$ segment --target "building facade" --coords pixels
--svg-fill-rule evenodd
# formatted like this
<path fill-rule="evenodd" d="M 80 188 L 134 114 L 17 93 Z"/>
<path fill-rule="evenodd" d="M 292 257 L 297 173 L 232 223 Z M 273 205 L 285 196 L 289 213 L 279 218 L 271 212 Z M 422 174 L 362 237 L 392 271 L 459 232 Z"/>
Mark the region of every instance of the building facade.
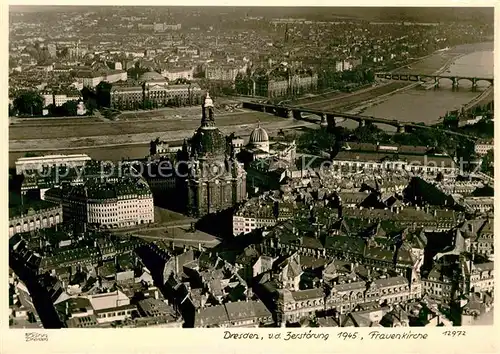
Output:
<path fill-rule="evenodd" d="M 52 227 L 63 222 L 63 211 L 62 206 L 58 205 L 36 211 L 32 210 L 25 214 L 14 216 L 9 219 L 9 238 L 18 233 L 29 232 Z"/>
<path fill-rule="evenodd" d="M 491 150 L 494 148 L 494 144 L 493 142 L 483 141 L 484 142 L 479 142 L 475 144 L 475 153 L 478 155 L 485 155 Z"/>
<path fill-rule="evenodd" d="M 148 102 L 153 105 L 157 106 L 178 105 L 182 103 L 191 105 L 196 104 L 200 101 L 201 93 L 201 88 L 196 84 L 171 85 L 163 84 L 145 84 L 137 86 L 117 86 L 112 88 L 110 94 L 110 107 L 115 108 L 132 109 L 135 107 L 141 106 Z"/>
<path fill-rule="evenodd" d="M 63 211 L 68 220 L 84 223 L 100 228 L 119 228 L 154 223 L 154 209 L 152 193 L 147 183 L 141 178 L 124 177 L 117 180 L 100 181 L 88 179 L 84 184 L 72 186 L 67 188 L 49 190 L 44 194 L 51 199 L 52 194 L 58 194 L 63 207 Z"/>
<path fill-rule="evenodd" d="M 234 82 L 238 74 L 242 69 L 230 64 L 224 64 L 222 65 L 207 65 L 205 72 L 205 78 L 209 80 L 220 81 L 227 81 Z"/>
<path fill-rule="evenodd" d="M 27 171 L 38 171 L 40 172 L 47 168 L 54 168 L 59 166 L 74 167 L 79 167 L 84 166 L 86 162 L 92 160 L 89 156 L 85 154 L 77 154 L 73 155 L 50 155 L 31 157 L 26 157 L 20 158 L 15 162 L 16 168 L 16 173 L 20 175 Z"/>

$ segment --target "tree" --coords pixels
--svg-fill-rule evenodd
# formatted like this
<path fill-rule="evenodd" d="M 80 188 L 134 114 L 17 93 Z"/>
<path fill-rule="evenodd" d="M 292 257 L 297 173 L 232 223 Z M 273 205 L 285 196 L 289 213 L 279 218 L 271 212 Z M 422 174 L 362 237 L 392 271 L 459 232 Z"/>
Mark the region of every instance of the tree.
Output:
<path fill-rule="evenodd" d="M 375 76 L 372 70 L 370 69 L 369 69 L 364 72 L 364 81 L 370 83 L 374 82 L 375 80 Z"/>
<path fill-rule="evenodd" d="M 92 115 L 93 115 L 94 110 L 95 110 L 98 108 L 97 103 L 95 98 L 90 98 L 87 102 L 83 102 L 85 103 L 86 111 L 87 109 L 87 114 Z"/>
<path fill-rule="evenodd" d="M 76 116 L 77 114 L 77 110 L 78 102 L 73 100 L 65 102 L 62 106 L 62 111 L 64 116 Z"/>
<path fill-rule="evenodd" d="M 24 90 L 19 92 L 17 96 L 13 102 L 14 108 L 22 115 L 41 115 L 42 113 L 44 100 L 42 96 L 38 92 L 30 90 Z"/>
<path fill-rule="evenodd" d="M 35 157 L 39 156 L 39 154 L 34 152 L 26 152 L 24 156 L 25 157 Z"/>
<path fill-rule="evenodd" d="M 306 151 L 310 153 L 317 154 L 323 151 L 330 152 L 334 147 L 336 142 L 335 135 L 330 133 L 323 129 L 312 129 L 305 132 L 298 137 L 298 146 L 301 150 Z"/>
<path fill-rule="evenodd" d="M 111 84 L 103 81 L 98 84 L 96 88 L 96 101 L 98 106 L 101 107 L 110 107 L 110 93 L 112 86 Z"/>

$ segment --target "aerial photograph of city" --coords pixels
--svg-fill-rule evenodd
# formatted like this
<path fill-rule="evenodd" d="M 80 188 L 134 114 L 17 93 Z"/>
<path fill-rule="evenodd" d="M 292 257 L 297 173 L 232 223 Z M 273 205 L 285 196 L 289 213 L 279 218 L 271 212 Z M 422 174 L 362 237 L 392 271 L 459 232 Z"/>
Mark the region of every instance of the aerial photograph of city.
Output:
<path fill-rule="evenodd" d="M 30 6 L 10 6 L 9 10 L 8 77 L 9 328 L 33 329 L 88 328 L 139 328 L 424 327 L 493 325 L 494 295 L 494 54 L 494 7 L 394 7 Z"/>

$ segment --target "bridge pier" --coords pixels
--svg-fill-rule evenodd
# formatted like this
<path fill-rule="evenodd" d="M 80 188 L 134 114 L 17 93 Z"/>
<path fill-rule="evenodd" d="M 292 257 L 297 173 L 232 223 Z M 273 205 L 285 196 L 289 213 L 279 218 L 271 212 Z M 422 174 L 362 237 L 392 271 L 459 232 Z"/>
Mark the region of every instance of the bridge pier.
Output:
<path fill-rule="evenodd" d="M 405 127 L 405 125 L 401 125 L 403 124 L 399 125 L 398 124 L 397 131 L 399 133 L 404 133 L 406 132 Z"/>
<path fill-rule="evenodd" d="M 327 120 L 327 115 L 325 114 L 321 114 L 320 116 L 321 120 L 320 125 L 322 128 L 326 128 L 330 125 L 329 124 Z"/>
<path fill-rule="evenodd" d="M 300 110 L 293 110 L 292 113 L 293 118 L 296 119 L 302 119 L 302 114 Z"/>
<path fill-rule="evenodd" d="M 473 80 L 472 78 L 472 92 L 476 92 L 478 87 L 477 82 L 478 81 L 474 78 Z"/>
<path fill-rule="evenodd" d="M 328 130 L 332 132 L 335 129 L 336 125 L 335 116 L 331 115 L 332 114 L 327 114 L 326 117 Z"/>
<path fill-rule="evenodd" d="M 403 74 L 399 74 L 384 72 L 379 72 L 374 74 L 377 79 L 394 80 L 420 82 L 429 84 L 434 80 L 435 87 L 439 87 L 439 80 L 445 78 L 451 80 L 454 90 L 458 89 L 460 80 L 468 80 L 472 82 L 473 89 L 477 89 L 477 81 L 481 81 L 481 80 L 489 82 L 492 86 L 494 83 L 494 78 L 476 77 L 458 76 L 442 75 L 440 74 L 432 75 L 413 73 Z"/>
<path fill-rule="evenodd" d="M 358 121 L 359 127 L 364 127 L 366 124 L 365 120 L 363 119 L 361 119 Z"/>

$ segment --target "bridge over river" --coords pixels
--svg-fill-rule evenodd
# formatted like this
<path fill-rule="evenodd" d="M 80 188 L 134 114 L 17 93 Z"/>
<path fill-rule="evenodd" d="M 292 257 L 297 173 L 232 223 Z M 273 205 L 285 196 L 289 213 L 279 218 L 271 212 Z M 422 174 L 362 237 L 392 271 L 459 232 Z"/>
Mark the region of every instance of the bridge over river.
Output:
<path fill-rule="evenodd" d="M 266 103 L 247 101 L 243 101 L 243 108 L 270 113 L 286 118 L 292 118 L 315 123 L 319 123 L 321 127 L 332 129 L 336 124 L 336 118 L 352 120 L 358 122 L 359 126 L 363 126 L 367 123 L 385 124 L 397 128 L 398 133 L 411 132 L 417 129 L 437 129 L 442 130 L 449 134 L 453 135 L 466 137 L 475 141 L 477 138 L 469 135 L 443 129 L 433 126 L 428 126 L 422 123 L 403 122 L 395 119 L 391 119 L 347 113 L 321 110 L 297 106 L 277 105 Z M 305 117 L 303 113 L 313 115 L 317 117 Z"/>
<path fill-rule="evenodd" d="M 488 82 L 492 87 L 494 84 L 494 78 L 484 77 L 473 77 L 453 75 L 443 75 L 439 74 L 433 75 L 410 73 L 399 73 L 379 72 L 375 74 L 375 78 L 382 79 L 391 80 L 406 81 L 419 82 L 423 83 L 432 84 L 432 86 L 439 87 L 439 82 L 442 80 L 448 80 L 452 82 L 452 88 L 457 90 L 460 81 L 467 81 L 471 82 L 472 86 L 472 90 L 475 91 L 478 86 L 478 82 L 483 81 Z"/>

